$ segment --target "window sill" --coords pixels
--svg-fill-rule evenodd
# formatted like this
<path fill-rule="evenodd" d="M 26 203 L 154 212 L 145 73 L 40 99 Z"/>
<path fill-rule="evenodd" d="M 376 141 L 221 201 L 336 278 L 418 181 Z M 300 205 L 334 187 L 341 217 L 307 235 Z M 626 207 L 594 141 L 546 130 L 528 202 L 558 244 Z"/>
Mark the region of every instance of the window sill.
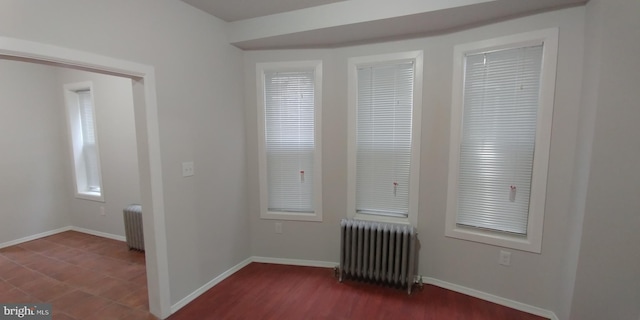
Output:
<path fill-rule="evenodd" d="M 313 213 L 291 212 L 275 212 L 269 211 L 267 212 L 262 212 L 260 216 L 261 219 L 276 220 L 299 221 L 303 221 L 322 222 L 322 214 L 318 212 Z"/>
<path fill-rule="evenodd" d="M 76 198 L 86 200 L 100 202 L 105 202 L 104 197 L 101 193 L 95 192 L 77 192 L 75 196 Z"/>
<path fill-rule="evenodd" d="M 378 222 L 391 223 L 408 225 L 412 225 L 408 218 L 404 217 L 396 217 L 377 215 L 357 213 L 352 216 L 353 219 L 358 220 Z M 415 224 L 414 227 L 418 227 Z"/>
<path fill-rule="evenodd" d="M 541 253 L 541 239 L 533 239 L 529 236 L 520 236 L 507 234 L 493 231 L 461 226 L 456 226 L 452 228 L 447 228 L 445 235 L 448 237 L 471 241 L 508 248 L 536 253 Z"/>

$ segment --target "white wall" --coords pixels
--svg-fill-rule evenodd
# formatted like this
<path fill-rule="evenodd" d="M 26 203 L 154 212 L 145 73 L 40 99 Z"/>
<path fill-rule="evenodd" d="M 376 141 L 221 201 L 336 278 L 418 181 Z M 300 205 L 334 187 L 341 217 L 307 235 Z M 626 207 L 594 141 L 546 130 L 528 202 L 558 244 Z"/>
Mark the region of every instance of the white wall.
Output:
<path fill-rule="evenodd" d="M 582 88 L 578 136 L 574 159 L 573 190 L 571 201 L 569 222 L 565 230 L 567 234 L 565 263 L 561 271 L 559 295 L 558 303 L 560 307 L 556 312 L 559 319 L 569 319 L 571 312 L 575 281 L 582 234 L 583 220 L 588 188 L 594 126 L 597 103 L 599 77 L 601 65 L 601 37 L 600 19 L 593 14 L 593 10 L 587 10 L 585 20 L 585 35 Z"/>
<path fill-rule="evenodd" d="M 2 88 L 2 136 L 6 143 L 7 156 L 0 160 L 4 161 L 2 185 L 3 190 L 2 213 L 12 218 L 6 222 L 0 243 L 68 226 L 74 226 L 121 236 L 125 236 L 121 209 L 132 203 L 141 203 L 133 111 L 132 83 L 130 79 L 82 71 L 8 60 L 0 60 Z M 105 203 L 74 198 L 73 180 L 63 85 L 83 81 L 93 81 L 94 93 L 105 198 Z M 100 215 L 100 206 L 105 208 L 105 216 Z M 22 226 L 21 219 L 29 222 Z"/>
<path fill-rule="evenodd" d="M 58 72 L 58 81 L 52 84 L 60 95 L 61 99 L 64 103 L 63 88 L 65 84 L 89 81 L 93 83 L 93 91 L 101 165 L 104 202 L 91 201 L 73 197 L 73 182 L 69 186 L 72 190 L 72 195 L 70 199 L 70 208 L 71 224 L 74 226 L 121 236 L 125 236 L 122 212 L 123 208 L 133 203 L 141 204 L 136 138 L 134 118 L 132 84 L 131 79 L 77 70 L 57 68 Z M 60 112 L 65 112 L 65 104 L 60 104 Z M 105 215 L 100 215 L 100 207 L 104 207 Z M 71 162 L 70 155 L 67 160 Z"/>
<path fill-rule="evenodd" d="M 172 304 L 252 254 L 262 256 L 330 261 L 338 261 L 338 221 L 346 214 L 347 57 L 420 49 L 425 50 L 425 72 L 419 229 L 421 274 L 551 310 L 567 315 L 567 301 L 573 301 L 571 319 L 637 318 L 639 303 L 638 214 L 638 171 L 632 165 L 640 161 L 637 145 L 639 113 L 638 64 L 626 63 L 638 56 L 638 1 L 618 0 L 604 7 L 603 1 L 593 0 L 587 5 L 587 64 L 582 63 L 585 7 L 545 13 L 435 37 L 328 50 L 307 50 L 243 52 L 227 44 L 224 23 L 181 2 L 172 0 L 40 1 L 3 0 L 0 4 L 0 35 L 68 47 L 154 66 L 156 71 L 171 297 Z M 559 61 L 543 246 L 541 254 L 513 251 L 511 267 L 497 265 L 498 247 L 444 237 L 444 219 L 448 165 L 449 118 L 453 45 L 461 43 L 555 26 L 560 28 Z M 323 159 L 324 222 L 284 222 L 283 235 L 275 235 L 273 221 L 259 219 L 257 161 L 255 62 L 318 59 L 324 60 Z M 39 214 L 54 207 L 57 213 L 5 230 L 9 224 L 0 223 L 0 238 L 9 235 L 10 240 L 70 224 L 66 204 L 59 201 L 71 197 L 70 188 L 54 188 L 50 197 L 28 192 L 43 186 L 72 185 L 62 170 L 69 170 L 67 149 L 63 113 L 45 109 L 32 114 L 30 109 L 1 109 L 2 180 L 28 191 L 17 193 L 1 182 L 2 214 L 21 223 L 24 215 L 10 215 L 28 209 Z M 3 169 L 35 158 L 30 153 L 50 159 L 35 180 L 29 171 Z M 38 87 L 28 72 L 12 70 L 0 74 L 0 91 L 20 81 Z M 41 90 L 28 97 L 32 107 L 59 100 L 59 92 L 43 84 Z M 51 130 L 24 134 L 9 117 L 20 117 L 42 122 L 41 127 Z M 593 145 L 581 135 L 588 131 L 589 115 L 579 111 L 597 98 Z M 42 148 L 16 153 L 4 152 L 16 147 L 16 136 L 32 143 L 43 142 Z M 181 178 L 180 162 L 194 160 L 196 176 Z M 597 93 L 581 93 L 583 65 L 587 76 L 599 75 L 597 80 L 587 79 L 584 88 L 595 88 Z M 10 90 L 0 95 L 2 106 L 17 100 Z M 584 195 L 573 186 L 584 181 L 583 172 L 588 171 L 588 184 Z M 55 76 L 33 66 L 36 77 L 55 80 Z M 582 222 L 580 196 L 584 196 L 584 229 L 574 226 Z M 583 154 L 593 156 L 586 163 L 573 160 Z M 579 257 L 570 256 L 581 245 Z M 575 289 L 570 289 L 576 269 Z"/>
<path fill-rule="evenodd" d="M 566 231 L 570 222 L 573 164 L 576 147 L 580 101 L 584 31 L 584 6 L 540 14 L 435 37 L 325 50 L 293 50 L 245 52 L 245 105 L 246 109 L 249 187 L 251 220 L 252 253 L 257 256 L 328 261 L 339 261 L 339 220 L 346 216 L 347 135 L 347 61 L 349 57 L 413 50 L 424 50 L 424 73 L 420 205 L 418 221 L 419 238 L 421 243 L 419 266 L 420 274 L 554 311 L 560 309 L 561 270 L 568 250 Z M 470 42 L 550 27 L 559 27 L 560 35 L 555 104 L 549 168 L 545 222 L 542 253 L 537 254 L 512 250 L 511 267 L 498 266 L 499 247 L 444 237 L 446 203 L 453 48 L 457 44 Z M 283 222 L 283 234 L 275 234 L 273 221 L 259 219 L 259 196 L 257 166 L 255 62 L 320 59 L 324 62 L 323 105 L 323 222 Z"/>
<path fill-rule="evenodd" d="M 586 79 L 583 97 L 584 107 L 595 110 L 595 120 L 592 124 L 591 164 L 585 175 L 588 180 L 585 203 L 583 207 L 584 219 L 570 318 L 575 320 L 608 319 L 636 319 L 640 314 L 640 233 L 640 197 L 640 171 L 637 166 L 640 161 L 640 90 L 640 64 L 636 62 L 640 52 L 640 2 L 633 0 L 600 1 L 592 0 L 587 5 L 587 33 L 589 37 L 586 48 L 588 64 L 585 64 L 585 72 L 593 77 Z"/>
<path fill-rule="evenodd" d="M 69 200 L 71 189 L 66 187 L 72 182 L 67 174 L 69 169 L 67 161 L 68 155 L 64 114 L 60 108 L 60 92 L 54 89 L 56 74 L 54 68 L 15 61 L 0 60 L 0 147 L 1 151 L 0 162 L 0 244 L 67 226 L 70 222 L 69 211 Z"/>
<path fill-rule="evenodd" d="M 242 88 L 242 52 L 226 43 L 225 23 L 180 1 L 168 0 L 131 0 L 88 1 L 75 0 L 39 1 L 3 0 L 0 4 L 0 35 L 92 52 L 107 56 L 137 62 L 155 67 L 161 155 L 168 252 L 171 304 L 175 303 L 220 274 L 249 256 L 249 244 L 245 168 L 244 116 Z M 195 163 L 195 176 L 188 178 L 181 177 L 181 162 L 192 159 Z"/>

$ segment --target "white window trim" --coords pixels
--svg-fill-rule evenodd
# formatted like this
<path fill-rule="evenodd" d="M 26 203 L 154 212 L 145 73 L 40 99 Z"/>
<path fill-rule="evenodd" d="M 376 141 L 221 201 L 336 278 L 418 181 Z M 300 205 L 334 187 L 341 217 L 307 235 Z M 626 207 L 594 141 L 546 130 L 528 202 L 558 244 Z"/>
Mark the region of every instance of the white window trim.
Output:
<path fill-rule="evenodd" d="M 558 41 L 558 28 L 540 30 L 454 46 L 454 52 L 450 147 L 448 192 L 445 236 L 526 251 L 541 253 L 548 167 L 555 88 Z M 459 164 L 463 109 L 464 67 L 464 58 L 465 54 L 536 45 L 544 43 L 543 51 L 541 79 L 533 171 L 529 210 L 527 236 L 522 236 L 456 225 Z"/>
<path fill-rule="evenodd" d="M 76 198 L 100 202 L 105 202 L 104 189 L 101 170 L 100 151 L 97 127 L 95 113 L 96 115 L 94 93 L 92 82 L 91 81 L 67 84 L 63 85 L 67 117 L 71 160 L 73 165 L 73 177 L 75 196 Z M 86 171 L 82 165 L 75 160 L 82 154 L 82 144 L 74 137 L 82 134 L 81 133 L 79 114 L 78 95 L 77 91 L 88 90 L 91 92 L 92 105 L 94 114 L 94 127 L 96 131 L 95 143 L 96 147 L 98 171 L 98 175 L 100 182 L 100 192 L 80 191 L 80 184 L 78 179 L 85 175 L 82 170 Z"/>
<path fill-rule="evenodd" d="M 370 56 L 348 58 L 348 168 L 347 217 L 362 220 L 408 224 L 417 227 L 418 219 L 420 160 L 422 105 L 423 71 L 423 50 L 405 52 Z M 415 61 L 413 100 L 412 129 L 411 162 L 409 188 L 409 210 L 408 217 L 393 217 L 363 214 L 356 213 L 356 166 L 357 158 L 356 154 L 357 132 L 356 124 L 357 118 L 357 90 L 358 86 L 357 79 L 357 68 L 361 65 L 368 65 L 410 60 Z"/>
<path fill-rule="evenodd" d="M 314 221 L 319 222 L 323 221 L 322 208 L 322 165 L 321 161 L 322 157 L 321 129 L 322 105 L 322 61 L 316 60 L 312 61 L 277 62 L 261 63 L 257 63 L 256 67 L 257 89 L 257 112 L 259 176 L 260 200 L 260 218 L 265 219 L 300 221 Z M 265 130 L 265 72 L 274 71 L 290 71 L 309 70 L 314 69 L 314 119 L 315 123 L 314 128 L 314 141 L 315 145 L 314 156 L 314 196 L 314 213 L 294 212 L 273 212 L 268 210 L 268 192 L 266 151 Z"/>

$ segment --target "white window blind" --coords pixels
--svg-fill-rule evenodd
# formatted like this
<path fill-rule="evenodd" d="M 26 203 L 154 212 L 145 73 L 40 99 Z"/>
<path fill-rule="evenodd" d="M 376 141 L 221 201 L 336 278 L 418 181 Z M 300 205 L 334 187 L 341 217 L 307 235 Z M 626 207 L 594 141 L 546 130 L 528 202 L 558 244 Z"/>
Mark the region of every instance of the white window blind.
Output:
<path fill-rule="evenodd" d="M 82 135 L 82 155 L 85 163 L 87 191 L 94 192 L 100 192 L 100 179 L 97 148 L 96 143 L 95 121 L 94 116 L 94 109 L 92 103 L 91 90 L 83 90 L 81 91 L 77 91 L 80 115 L 80 123 Z"/>
<path fill-rule="evenodd" d="M 268 197 L 268 211 L 291 212 L 314 213 L 314 159 L 315 145 L 314 136 L 315 132 L 314 123 L 314 70 L 307 71 L 277 72 L 265 72 L 264 90 L 265 94 L 265 127 Z"/>
<path fill-rule="evenodd" d="M 358 66 L 357 71 L 357 93 L 356 162 L 356 213 L 402 217 L 407 217 L 409 210 L 409 181 L 411 162 L 412 122 L 414 76 L 414 61 L 406 61 L 389 64 L 380 64 L 368 66 Z"/>
<path fill-rule="evenodd" d="M 531 182 L 535 145 L 543 46 L 534 46 L 466 55 L 465 61 L 464 82 L 463 119 L 458 182 L 458 203 L 457 224 L 518 234 L 526 235 L 531 187 Z"/>

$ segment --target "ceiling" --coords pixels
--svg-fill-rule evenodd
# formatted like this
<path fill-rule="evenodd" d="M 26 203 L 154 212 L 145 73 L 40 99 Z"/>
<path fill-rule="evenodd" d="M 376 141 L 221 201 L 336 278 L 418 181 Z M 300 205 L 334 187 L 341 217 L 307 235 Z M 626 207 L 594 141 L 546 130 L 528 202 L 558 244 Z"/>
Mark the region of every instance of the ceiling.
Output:
<path fill-rule="evenodd" d="M 589 0 L 350 0 L 346 1 L 336 0 L 181 0 L 228 22 L 228 41 L 239 48 L 246 50 L 305 48 L 327 48 L 395 39 L 412 38 L 443 33 L 508 19 L 566 7 L 583 5 Z"/>
<path fill-rule="evenodd" d="M 208 13 L 228 22 L 230 22 L 281 13 L 323 5 L 346 0 L 181 0 Z"/>

